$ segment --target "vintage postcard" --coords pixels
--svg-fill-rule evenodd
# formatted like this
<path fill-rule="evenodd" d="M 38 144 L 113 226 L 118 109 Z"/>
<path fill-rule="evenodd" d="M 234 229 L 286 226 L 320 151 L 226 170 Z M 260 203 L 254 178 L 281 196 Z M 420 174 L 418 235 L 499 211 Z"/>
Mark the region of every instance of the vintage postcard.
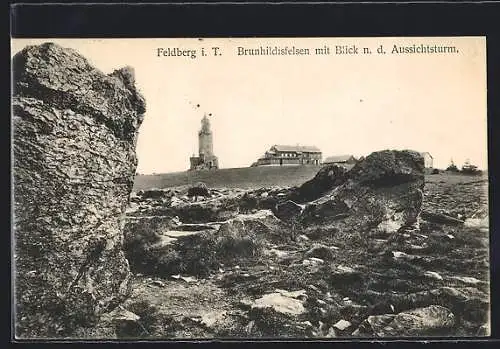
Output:
<path fill-rule="evenodd" d="M 317 38 L 12 39 L 13 222 L 13 325 L 17 339 L 239 339 L 262 338 L 287 339 L 484 337 L 490 335 L 490 299 L 486 71 L 486 37 L 387 37 L 353 38 Z"/>

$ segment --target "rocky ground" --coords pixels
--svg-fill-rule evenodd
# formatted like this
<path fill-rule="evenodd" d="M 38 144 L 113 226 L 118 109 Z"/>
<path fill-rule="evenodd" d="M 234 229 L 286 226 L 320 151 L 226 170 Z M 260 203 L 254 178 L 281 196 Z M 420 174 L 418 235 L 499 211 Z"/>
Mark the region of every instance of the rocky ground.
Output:
<path fill-rule="evenodd" d="M 438 336 L 483 336 L 489 334 L 489 244 L 486 177 L 443 173 L 425 176 L 424 197 L 402 201 L 406 194 L 421 185 L 417 167 L 412 173 L 387 171 L 375 182 L 369 160 L 366 167 L 348 172 L 336 169 L 321 177 L 320 173 L 307 185 L 300 187 L 277 187 L 248 190 L 207 188 L 209 197 L 188 198 L 188 187 L 142 190 L 132 194 L 125 230 L 125 249 L 133 274 L 130 298 L 112 314 L 118 338 L 304 337 L 308 338 Z M 383 202 L 384 212 L 378 219 L 374 212 L 378 201 Z M 416 223 L 410 217 L 414 206 L 418 208 Z M 381 181 L 388 175 L 393 179 L 389 184 Z M 404 210 L 387 208 L 403 204 Z M 350 208 L 339 210 L 340 201 Z"/>

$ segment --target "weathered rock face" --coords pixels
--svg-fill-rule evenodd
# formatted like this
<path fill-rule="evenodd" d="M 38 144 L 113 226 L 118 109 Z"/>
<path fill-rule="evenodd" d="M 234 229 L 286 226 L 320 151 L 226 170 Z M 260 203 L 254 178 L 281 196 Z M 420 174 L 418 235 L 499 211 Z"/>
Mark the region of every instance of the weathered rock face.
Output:
<path fill-rule="evenodd" d="M 92 324 L 100 314 L 113 309 L 128 294 L 129 266 L 122 250 L 122 220 L 133 184 L 137 161 L 135 151 L 138 130 L 145 112 L 145 101 L 135 88 L 133 70 L 125 67 L 107 76 L 91 66 L 87 60 L 75 51 L 50 43 L 37 46 L 28 46 L 13 58 L 14 79 L 13 114 L 14 189 L 16 294 L 16 335 L 21 338 L 38 337 L 56 337 L 70 335 L 75 328 Z"/>
<path fill-rule="evenodd" d="M 417 186 L 423 185 L 424 164 L 422 156 L 418 152 L 407 150 L 400 151 L 390 150 L 385 150 L 372 153 L 362 161 L 357 163 L 349 172 L 347 176 L 350 179 L 355 180 L 361 184 L 370 186 L 375 188 L 384 187 L 391 187 L 400 184 L 406 184 L 416 182 Z"/>
<path fill-rule="evenodd" d="M 354 167 L 345 175 L 346 181 L 318 199 L 307 204 L 300 218 L 305 223 L 328 223 L 336 225 L 340 231 L 348 233 L 354 231 L 361 232 L 376 229 L 388 232 L 393 232 L 404 226 L 410 226 L 415 224 L 420 213 L 423 196 L 422 191 L 424 184 L 424 162 L 419 153 L 411 151 L 391 151 L 387 150 L 373 153 Z"/>

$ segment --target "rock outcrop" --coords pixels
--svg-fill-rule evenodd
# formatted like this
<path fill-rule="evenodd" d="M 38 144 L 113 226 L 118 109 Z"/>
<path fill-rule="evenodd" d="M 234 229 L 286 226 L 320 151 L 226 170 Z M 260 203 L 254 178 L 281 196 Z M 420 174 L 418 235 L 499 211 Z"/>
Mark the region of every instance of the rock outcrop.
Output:
<path fill-rule="evenodd" d="M 133 68 L 126 67 L 106 75 L 95 68 L 80 54 L 52 43 L 46 43 L 38 46 L 28 46 L 13 58 L 14 81 L 12 102 L 13 112 L 14 197 L 16 317 L 16 337 L 21 338 L 40 338 L 70 336 L 76 329 L 91 325 L 103 314 L 114 309 L 129 292 L 129 266 L 122 250 L 122 219 L 128 203 L 137 164 L 135 150 L 138 131 L 145 112 L 145 101 L 135 87 Z"/>
<path fill-rule="evenodd" d="M 195 199 L 199 196 L 208 197 L 210 196 L 210 192 L 208 188 L 205 183 L 201 182 L 199 182 L 189 188 L 188 191 L 187 196 L 190 197 L 194 197 Z"/>
<path fill-rule="evenodd" d="M 394 151 L 386 150 L 373 153 L 357 164 L 348 172 L 344 175 L 346 179 L 344 183 L 335 187 L 322 197 L 307 204 L 300 218 L 303 223 L 310 224 L 332 224 L 344 233 L 369 231 L 373 229 L 391 233 L 397 231 L 401 228 L 415 225 L 420 214 L 423 196 L 422 191 L 424 184 L 424 164 L 423 159 L 419 153 L 412 151 Z"/>

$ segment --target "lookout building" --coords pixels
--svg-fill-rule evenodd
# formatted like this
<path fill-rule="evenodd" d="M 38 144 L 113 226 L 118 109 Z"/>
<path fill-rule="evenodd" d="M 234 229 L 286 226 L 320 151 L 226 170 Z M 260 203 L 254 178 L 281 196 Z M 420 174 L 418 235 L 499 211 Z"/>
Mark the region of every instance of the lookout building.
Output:
<path fill-rule="evenodd" d="M 278 166 L 301 165 L 321 165 L 322 152 L 316 146 L 305 146 L 273 145 L 269 150 L 265 152 L 264 156 L 258 159 L 252 166 Z"/>
<path fill-rule="evenodd" d="M 218 169 L 218 158 L 214 155 L 213 150 L 213 136 L 212 132 L 210 128 L 210 122 L 208 118 L 205 114 L 201 121 L 201 128 L 198 133 L 199 151 L 198 157 L 193 155 L 190 159 L 190 170 L 203 170 Z"/>

